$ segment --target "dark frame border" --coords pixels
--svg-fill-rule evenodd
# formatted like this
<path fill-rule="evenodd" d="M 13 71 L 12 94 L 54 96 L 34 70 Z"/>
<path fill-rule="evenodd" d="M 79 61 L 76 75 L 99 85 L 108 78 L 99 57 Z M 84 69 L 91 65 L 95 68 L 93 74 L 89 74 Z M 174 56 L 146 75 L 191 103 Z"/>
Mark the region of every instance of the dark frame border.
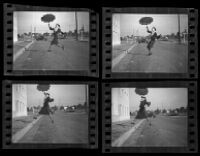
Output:
<path fill-rule="evenodd" d="M 10 76 L 10 75 L 14 76 L 31 75 L 60 75 L 81 76 L 87 76 L 98 77 L 99 75 L 99 42 L 99 25 L 98 27 L 99 19 L 99 14 L 94 11 L 90 9 L 86 8 L 70 8 L 62 7 L 64 8 L 58 7 L 54 7 L 36 6 L 26 5 L 10 4 L 6 4 L 5 2 L 4 7 L 4 59 L 4 74 Z M 89 26 L 90 32 L 89 31 L 90 36 L 89 41 L 89 58 L 88 62 L 89 66 L 88 70 L 48 70 L 44 71 L 40 70 L 13 70 L 13 47 L 14 49 L 13 42 L 13 12 L 15 11 L 85 11 L 89 12 L 89 16 L 90 20 Z"/>
<path fill-rule="evenodd" d="M 133 8 L 135 7 L 125 8 L 118 8 L 104 7 L 102 11 L 103 11 L 102 28 L 103 28 L 102 37 L 103 56 L 102 60 L 103 68 L 103 78 L 107 79 L 116 78 L 149 78 L 147 79 L 154 78 L 170 78 L 168 79 L 177 78 L 197 78 L 198 76 L 198 10 L 191 8 L 159 8 L 141 7 Z M 188 14 L 188 30 L 189 34 L 188 47 L 188 66 L 187 73 L 153 73 L 131 72 L 112 72 L 112 14 L 115 13 L 159 13 L 166 14 L 179 13 L 183 13 Z"/>
<path fill-rule="evenodd" d="M 145 81 L 147 82 L 138 81 L 136 82 L 119 82 L 107 83 L 103 83 L 102 88 L 102 93 L 103 97 L 102 102 L 103 102 L 102 115 L 103 119 L 102 128 L 103 135 L 102 133 L 102 139 L 103 147 L 102 152 L 105 153 L 196 153 L 198 150 L 198 139 L 197 118 L 197 82 L 193 81 L 187 81 L 189 82 L 181 81 L 160 81 L 155 82 Z M 111 128 L 111 116 L 112 118 L 111 109 L 111 100 L 112 102 L 111 95 L 112 97 L 111 88 L 113 88 L 114 87 L 147 87 L 166 87 L 168 88 L 173 87 L 177 87 L 177 88 L 181 87 L 188 88 L 188 146 L 186 147 L 112 147 L 111 144 L 111 137 L 112 133 Z"/>
<path fill-rule="evenodd" d="M 4 80 L 2 86 L 2 94 L 3 92 L 2 101 L 2 124 L 3 122 L 2 129 L 2 141 L 3 149 L 45 149 L 54 148 L 65 149 L 69 148 L 80 149 L 82 148 L 87 149 L 97 149 L 98 147 L 98 94 L 98 85 L 96 82 L 82 81 L 18 81 Z M 61 84 L 65 85 L 70 84 L 83 84 L 88 85 L 88 99 L 89 105 L 88 124 L 88 144 L 39 144 L 23 143 L 25 144 L 17 143 L 12 143 L 12 84 L 38 84 L 36 83 Z"/>

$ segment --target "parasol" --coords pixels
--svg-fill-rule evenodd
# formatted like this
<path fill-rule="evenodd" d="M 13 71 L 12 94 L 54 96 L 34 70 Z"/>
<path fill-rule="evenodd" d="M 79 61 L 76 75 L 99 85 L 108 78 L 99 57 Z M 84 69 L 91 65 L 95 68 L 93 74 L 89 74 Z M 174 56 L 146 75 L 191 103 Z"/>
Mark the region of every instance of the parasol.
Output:
<path fill-rule="evenodd" d="M 55 16 L 52 14 L 46 14 L 41 17 L 41 21 L 46 22 L 44 23 L 48 23 L 51 22 L 55 20 Z"/>
<path fill-rule="evenodd" d="M 140 19 L 139 22 L 141 25 L 148 25 L 152 23 L 153 22 L 153 18 L 151 17 L 144 17 Z"/>
<path fill-rule="evenodd" d="M 146 88 L 136 88 L 135 91 L 136 94 L 141 95 L 147 95 L 148 93 L 148 89 Z"/>
<path fill-rule="evenodd" d="M 48 91 L 50 89 L 50 85 L 48 84 L 38 84 L 37 86 L 37 90 L 44 92 L 44 91 Z"/>

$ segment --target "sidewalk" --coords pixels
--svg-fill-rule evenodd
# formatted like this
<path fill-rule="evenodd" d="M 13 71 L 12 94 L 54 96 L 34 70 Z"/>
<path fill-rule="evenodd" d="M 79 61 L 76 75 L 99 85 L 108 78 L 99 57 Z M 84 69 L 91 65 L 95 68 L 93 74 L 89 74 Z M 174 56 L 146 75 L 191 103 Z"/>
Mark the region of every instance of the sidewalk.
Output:
<path fill-rule="evenodd" d="M 125 42 L 123 42 L 119 45 L 113 46 L 112 51 L 112 57 L 113 59 L 117 57 L 119 55 L 127 50 L 132 46 L 134 46 L 132 45 L 136 43 L 128 42 L 129 43 Z"/>
<path fill-rule="evenodd" d="M 137 47 L 137 43 L 135 42 L 131 42 L 127 43 L 122 43 L 121 45 L 115 46 L 113 47 L 112 52 L 112 68 L 114 68 L 114 66 L 118 64 L 125 55 L 126 57 L 126 53 L 127 55 L 136 45 Z"/>
<path fill-rule="evenodd" d="M 27 116 L 17 117 L 12 120 L 12 135 L 16 134 L 16 133 L 22 129 L 35 120 L 34 117 L 34 115 L 29 115 Z"/>
<path fill-rule="evenodd" d="M 12 142 L 14 143 L 19 141 L 33 126 L 34 125 L 39 121 L 42 116 L 37 116 L 36 118 L 36 115 L 27 115 L 29 116 L 17 117 L 12 120 Z"/>
<path fill-rule="evenodd" d="M 129 137 L 141 124 L 144 120 L 138 119 L 132 119 L 127 121 L 114 123 L 112 125 L 112 145 L 115 146 L 119 146 L 123 144 Z"/>
<path fill-rule="evenodd" d="M 21 54 L 23 54 L 24 51 L 31 46 L 34 42 L 33 40 L 28 40 L 26 41 L 18 41 L 14 43 L 13 58 L 14 62 Z"/>

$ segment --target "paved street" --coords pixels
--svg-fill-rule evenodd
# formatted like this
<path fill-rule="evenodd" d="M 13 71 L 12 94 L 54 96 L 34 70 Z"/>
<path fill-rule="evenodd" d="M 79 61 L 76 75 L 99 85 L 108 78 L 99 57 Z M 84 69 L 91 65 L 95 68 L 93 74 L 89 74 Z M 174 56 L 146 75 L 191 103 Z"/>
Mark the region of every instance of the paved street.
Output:
<path fill-rule="evenodd" d="M 68 112 L 68 113 L 60 111 L 56 111 L 56 112 L 53 116 L 54 123 L 53 124 L 47 115 L 45 115 L 31 128 L 19 142 L 20 143 L 87 143 L 88 141 L 88 119 L 87 115 L 83 112 L 78 112 L 80 113 L 74 112 Z"/>
<path fill-rule="evenodd" d="M 152 51 L 152 55 L 148 56 L 148 51 L 145 44 L 144 43 L 136 45 L 129 53 L 120 60 L 121 61 L 112 68 L 113 72 L 155 72 L 176 73 L 182 73 L 187 72 L 188 47 L 185 43 L 180 45 L 176 43 L 163 41 L 157 41 L 151 51 Z"/>
<path fill-rule="evenodd" d="M 131 135 L 128 140 L 125 141 L 123 145 L 125 147 L 133 147 L 138 146 L 136 147 L 155 146 L 159 147 L 178 146 L 187 146 L 187 117 L 183 116 L 177 117 L 179 116 L 172 117 L 162 116 L 158 116 L 155 118 L 150 119 L 150 122 L 148 121 L 143 122 L 139 128 L 134 132 Z"/>
<path fill-rule="evenodd" d="M 89 66 L 89 42 L 83 42 L 72 40 L 60 40 L 60 44 L 61 43 L 65 46 L 65 50 L 64 51 L 60 48 L 53 45 L 52 47 L 52 51 L 48 53 L 48 48 L 50 44 L 50 41 L 36 41 L 21 55 L 20 55 L 14 63 L 14 70 L 88 70 Z"/>

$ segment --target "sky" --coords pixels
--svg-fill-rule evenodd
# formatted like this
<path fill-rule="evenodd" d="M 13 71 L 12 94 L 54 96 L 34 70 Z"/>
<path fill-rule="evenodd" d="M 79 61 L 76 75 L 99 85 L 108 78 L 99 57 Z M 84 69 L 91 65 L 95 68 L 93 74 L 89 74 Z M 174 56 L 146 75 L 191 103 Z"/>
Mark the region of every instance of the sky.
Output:
<path fill-rule="evenodd" d="M 64 106 L 82 104 L 86 101 L 86 85 L 50 85 L 50 89 L 47 91 L 50 95 L 50 97 L 54 99 L 54 102 L 52 102 L 51 101 L 50 106 L 58 105 L 59 106 L 63 105 Z M 28 106 L 28 107 L 33 106 L 38 106 L 38 105 L 42 106 L 43 104 L 44 96 L 43 92 L 37 90 L 37 85 L 35 84 L 28 84 L 27 87 Z"/>
<path fill-rule="evenodd" d="M 178 31 L 178 15 L 176 14 L 113 14 L 113 16 L 119 15 L 120 17 L 120 26 L 121 34 L 122 38 L 124 36 L 135 34 L 135 36 L 147 36 L 148 34 L 146 31 L 146 26 L 142 25 L 139 24 L 139 20 L 143 17 L 151 17 L 153 18 L 153 22 L 149 25 L 147 26 L 151 29 L 153 26 L 156 27 L 158 35 L 159 34 L 165 35 L 169 34 L 174 33 L 176 34 Z M 182 33 L 185 29 L 188 30 L 188 15 L 186 14 L 180 14 L 180 30 Z"/>
<path fill-rule="evenodd" d="M 54 12 L 34 11 L 15 11 L 13 15 L 17 17 L 17 22 L 18 34 L 27 33 L 32 31 L 33 33 L 34 31 L 34 26 L 36 30 L 36 33 L 40 33 L 51 32 L 48 27 L 48 23 L 45 23 L 41 21 L 41 17 L 46 14 L 51 14 L 55 15 L 56 19 L 52 22 L 50 22 L 51 27 L 55 27 L 56 23 L 60 24 L 62 32 L 74 31 L 75 29 L 75 12 Z M 85 30 L 85 31 L 89 31 L 89 12 L 77 12 L 78 19 L 77 17 L 78 25 L 78 29 L 81 29 L 83 25 Z M 14 23 L 14 28 L 16 24 L 17 23 Z"/>
<path fill-rule="evenodd" d="M 187 95 L 187 88 L 148 88 L 148 93 L 145 97 L 147 98 L 147 101 L 151 102 L 151 103 L 150 107 L 145 108 L 148 110 L 154 110 L 158 108 L 161 109 L 173 109 L 182 107 L 186 107 L 188 102 Z M 138 110 L 141 98 L 138 94 L 135 93 L 135 88 L 130 88 L 130 110 L 133 111 Z"/>

